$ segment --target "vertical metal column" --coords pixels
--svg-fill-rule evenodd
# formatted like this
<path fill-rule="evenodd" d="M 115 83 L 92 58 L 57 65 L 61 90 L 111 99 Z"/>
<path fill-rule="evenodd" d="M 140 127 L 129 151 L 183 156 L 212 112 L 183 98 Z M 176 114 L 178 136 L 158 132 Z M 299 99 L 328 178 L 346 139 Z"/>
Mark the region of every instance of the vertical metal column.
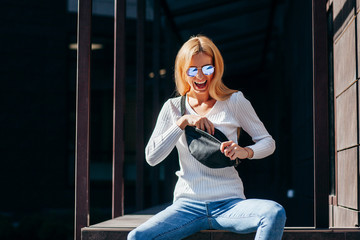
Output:
<path fill-rule="evenodd" d="M 91 45 L 91 26 L 92 4 L 92 0 L 79 0 L 78 5 L 78 16 L 77 39 L 78 46 L 77 57 L 77 76 L 76 99 L 76 134 L 75 167 L 75 227 L 74 240 L 81 240 L 81 228 L 89 226 L 89 166 L 90 132 L 90 67 Z"/>
<path fill-rule="evenodd" d="M 160 5 L 159 0 L 153 0 L 153 12 L 154 16 L 153 23 L 153 70 L 154 74 L 153 93 L 153 126 L 155 126 L 160 107 L 160 101 L 159 97 L 160 93 L 159 84 L 160 77 L 159 73 L 160 67 L 160 13 Z M 160 168 L 156 167 L 152 169 L 152 189 L 151 194 L 152 205 L 155 205 L 159 203 L 159 169 Z"/>
<path fill-rule="evenodd" d="M 163 34 L 164 34 L 165 42 L 164 51 L 165 49 L 165 63 L 164 63 L 166 70 L 166 78 L 163 84 L 164 90 L 164 96 L 169 99 L 174 92 L 173 83 L 173 70 L 175 59 L 173 56 L 173 52 L 175 47 L 174 41 L 174 37 L 169 23 L 166 18 Z M 165 164 L 165 182 L 164 191 L 166 196 L 172 196 L 174 188 L 174 170 L 179 168 L 174 167 L 175 165 L 178 166 L 178 159 L 173 159 L 173 161 L 165 161 L 164 166 Z"/>
<path fill-rule="evenodd" d="M 114 81 L 113 104 L 113 166 L 112 189 L 112 218 L 124 215 L 124 182 L 123 177 L 124 155 L 124 123 L 125 101 L 125 38 L 126 0 L 115 0 L 114 13 Z"/>
<path fill-rule="evenodd" d="M 165 65 L 166 69 L 166 77 L 165 90 L 165 94 L 166 98 L 170 97 L 174 91 L 173 84 L 173 70 L 175 62 L 175 58 L 173 53 L 175 45 L 174 40 L 173 32 L 170 25 L 168 20 L 166 20 L 165 23 L 165 57 L 166 61 Z"/>
<path fill-rule="evenodd" d="M 144 30 L 145 20 L 145 0 L 137 0 L 137 39 L 136 46 L 137 50 L 136 55 L 136 82 L 137 86 L 136 95 L 136 165 L 137 169 L 136 174 L 136 209 L 139 210 L 143 209 L 144 205 L 144 177 L 143 179 L 144 171 L 144 80 L 145 76 L 144 71 L 144 65 L 145 59 L 144 55 L 145 51 L 144 50 L 145 34 Z"/>
<path fill-rule="evenodd" d="M 312 0 L 312 22 L 313 52 L 313 62 L 314 106 L 314 199 L 315 197 L 314 206 L 314 222 L 316 228 L 329 228 L 329 182 L 329 149 L 328 96 L 328 66 L 327 43 L 327 26 L 326 5 L 326 1 L 320 0 Z"/>

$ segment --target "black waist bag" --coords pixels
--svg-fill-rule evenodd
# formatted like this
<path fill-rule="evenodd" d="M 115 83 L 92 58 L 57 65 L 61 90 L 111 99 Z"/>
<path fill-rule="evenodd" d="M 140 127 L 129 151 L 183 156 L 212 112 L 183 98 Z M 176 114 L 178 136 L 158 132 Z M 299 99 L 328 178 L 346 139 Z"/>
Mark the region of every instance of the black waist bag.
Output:
<path fill-rule="evenodd" d="M 232 160 L 224 155 L 220 150 L 221 143 L 229 140 L 221 131 L 215 128 L 215 133 L 212 135 L 200 129 L 196 128 L 192 126 L 187 126 L 185 129 L 185 133 L 188 146 L 191 155 L 201 163 L 206 166 L 210 168 L 221 168 L 235 166 L 235 167 L 239 164 L 240 160 L 237 158 L 236 160 Z M 185 115 L 185 106 L 186 96 L 181 96 L 181 115 Z"/>

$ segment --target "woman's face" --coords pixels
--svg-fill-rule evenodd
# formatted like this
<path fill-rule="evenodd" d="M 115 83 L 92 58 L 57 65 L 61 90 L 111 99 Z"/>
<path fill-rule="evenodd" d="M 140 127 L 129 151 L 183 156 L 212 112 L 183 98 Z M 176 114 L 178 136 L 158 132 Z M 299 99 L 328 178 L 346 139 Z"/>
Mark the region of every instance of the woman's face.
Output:
<path fill-rule="evenodd" d="M 187 74 L 187 78 L 186 79 L 190 86 L 190 94 L 207 94 L 209 93 L 209 89 L 210 83 L 213 77 L 214 73 L 212 73 L 209 75 L 205 75 L 202 70 L 203 66 L 208 66 L 211 68 L 209 65 L 213 66 L 213 64 L 212 57 L 202 52 L 200 52 L 192 57 L 189 67 L 187 70 L 187 72 L 189 68 L 194 67 L 192 73 L 192 74 L 196 73 L 196 72 L 195 67 L 197 69 L 197 74 L 193 77 L 192 77 Z M 204 72 L 208 74 L 206 71 Z"/>

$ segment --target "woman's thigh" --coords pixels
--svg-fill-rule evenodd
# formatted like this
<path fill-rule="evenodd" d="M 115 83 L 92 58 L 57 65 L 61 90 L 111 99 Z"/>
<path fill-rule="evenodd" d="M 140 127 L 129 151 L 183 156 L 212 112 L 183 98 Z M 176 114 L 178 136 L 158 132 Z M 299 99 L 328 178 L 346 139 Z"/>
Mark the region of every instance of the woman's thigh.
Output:
<path fill-rule="evenodd" d="M 227 230 L 239 233 L 244 233 L 255 232 L 263 223 L 267 223 L 268 227 L 275 227 L 279 229 L 284 228 L 285 218 L 285 214 L 284 210 L 281 205 L 275 202 L 270 200 L 252 199 L 235 199 L 222 203 L 215 203 L 211 208 L 213 220 L 212 224 L 214 229 L 220 229 Z M 277 224 L 280 226 L 273 226 Z"/>
<path fill-rule="evenodd" d="M 208 228 L 208 221 L 206 213 L 206 208 L 202 203 L 194 202 L 180 199 L 174 203 L 170 206 L 161 212 L 155 215 L 146 222 L 141 225 L 129 233 L 128 240 L 141 239 L 172 239 L 172 240 L 185 238 L 186 237 L 201 230 Z"/>

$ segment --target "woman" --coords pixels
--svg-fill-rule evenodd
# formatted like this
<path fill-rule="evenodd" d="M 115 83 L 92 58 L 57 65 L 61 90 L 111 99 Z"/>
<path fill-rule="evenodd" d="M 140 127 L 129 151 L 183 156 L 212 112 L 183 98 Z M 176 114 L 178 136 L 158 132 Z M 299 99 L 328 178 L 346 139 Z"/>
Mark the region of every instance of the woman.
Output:
<path fill-rule="evenodd" d="M 182 239 L 201 230 L 210 229 L 226 230 L 239 233 L 257 232 L 255 239 L 281 239 L 285 222 L 285 212 L 282 206 L 272 201 L 256 199 L 246 199 L 244 195 L 243 184 L 234 167 L 215 168 L 209 168 L 198 161 L 190 154 L 184 132 L 185 126 L 194 126 L 213 135 L 215 127 L 224 133 L 229 140 L 221 143 L 220 151 L 231 160 L 248 158 L 253 159 L 263 158 L 273 153 L 275 149 L 275 143 L 256 114 L 249 101 L 245 99 L 241 92 L 229 89 L 222 82 L 224 66 L 222 57 L 218 49 L 210 39 L 204 36 L 197 36 L 191 38 L 182 46 L 177 55 L 175 65 L 175 79 L 178 93 L 186 97 L 185 114 L 181 116 L 180 97 L 169 99 L 164 105 L 158 117 L 154 131 L 146 147 L 146 160 L 152 167 L 165 159 L 176 145 L 179 156 L 180 170 L 176 172 L 178 179 L 174 192 L 174 200 L 172 205 L 129 233 L 128 239 Z M 241 126 L 252 138 L 255 143 L 250 146 L 242 147 L 237 144 L 237 131 Z"/>

